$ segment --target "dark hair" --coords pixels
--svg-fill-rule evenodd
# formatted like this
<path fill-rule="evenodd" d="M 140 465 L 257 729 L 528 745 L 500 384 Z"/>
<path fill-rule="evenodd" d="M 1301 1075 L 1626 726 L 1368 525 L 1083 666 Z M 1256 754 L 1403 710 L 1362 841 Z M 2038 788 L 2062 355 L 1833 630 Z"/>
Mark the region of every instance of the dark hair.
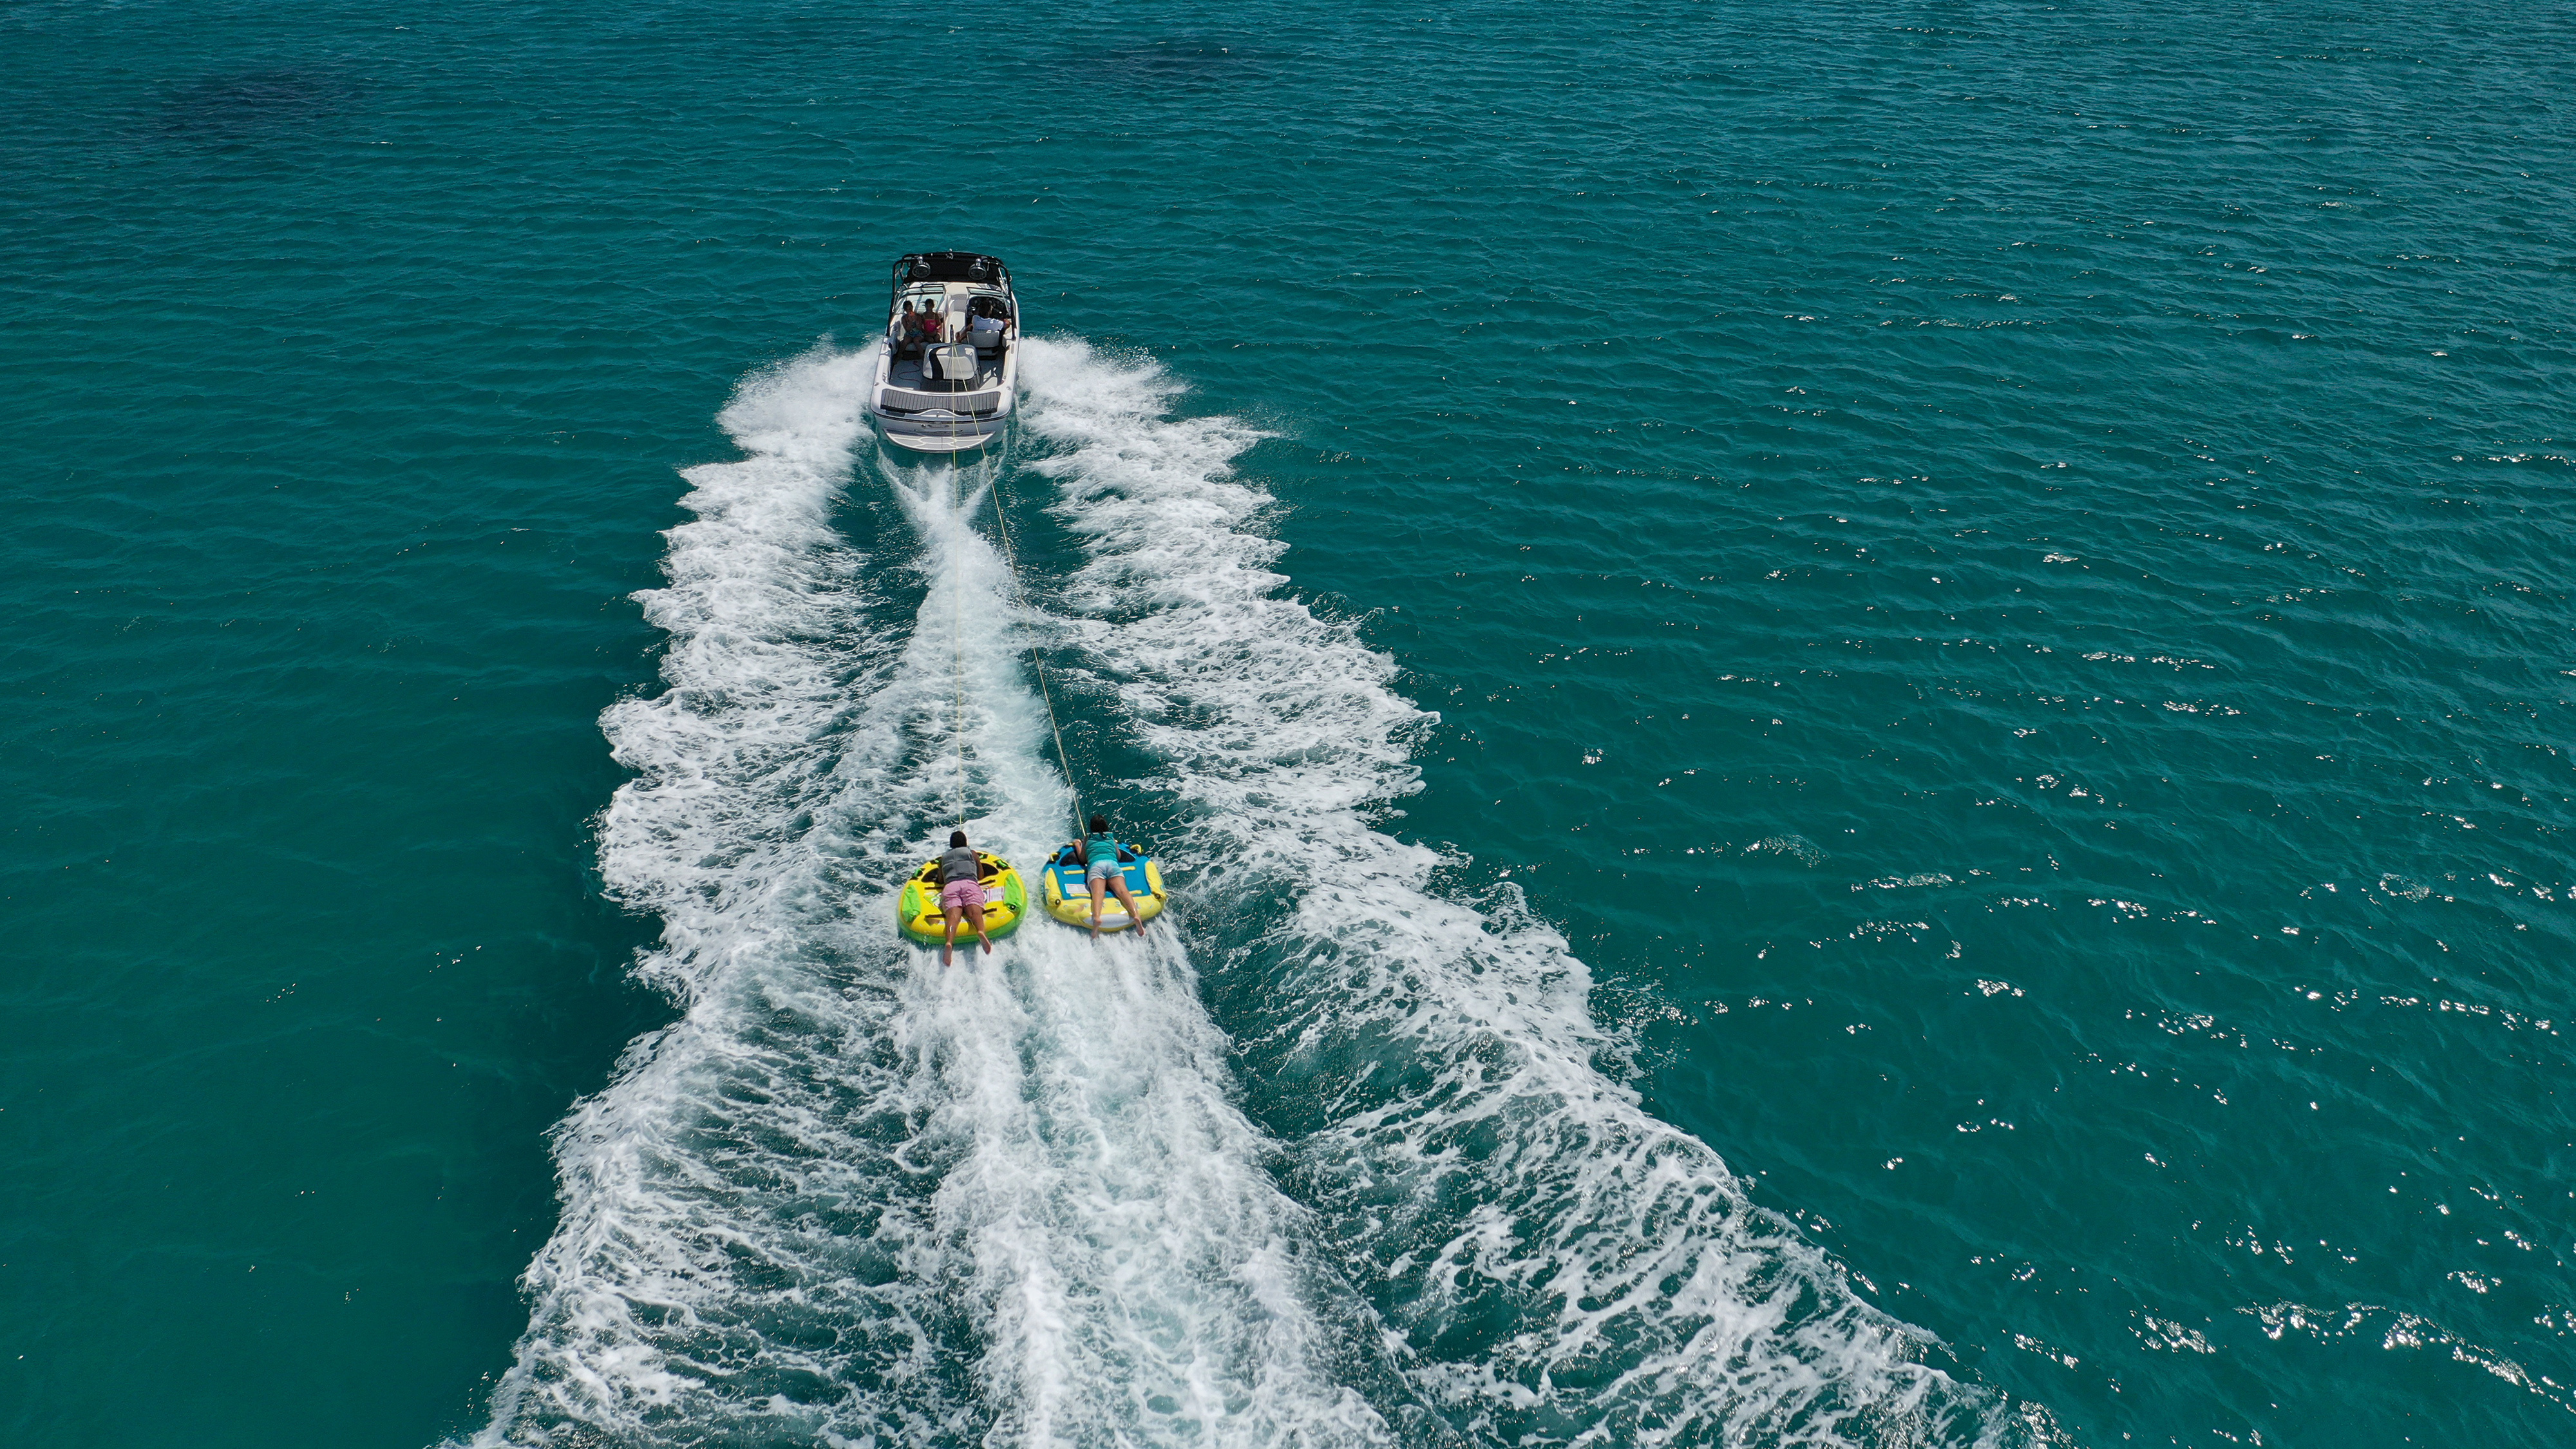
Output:
<path fill-rule="evenodd" d="M 961 829 L 952 831 L 949 841 L 951 848 L 961 848 L 969 845 L 966 833 Z"/>
<path fill-rule="evenodd" d="M 1089 818 L 1088 827 L 1091 832 L 1098 833 L 1104 833 L 1108 831 L 1109 827 L 1106 816 L 1098 814 L 1094 814 Z"/>

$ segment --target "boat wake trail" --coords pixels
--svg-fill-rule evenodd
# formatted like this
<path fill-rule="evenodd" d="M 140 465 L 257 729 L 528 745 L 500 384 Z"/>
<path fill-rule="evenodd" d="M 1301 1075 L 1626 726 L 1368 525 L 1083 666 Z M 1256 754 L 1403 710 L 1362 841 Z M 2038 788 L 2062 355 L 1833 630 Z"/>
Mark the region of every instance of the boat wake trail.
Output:
<path fill-rule="evenodd" d="M 1861 1300 L 1840 1265 L 1748 1196 L 1715 1151 L 1644 1112 L 1636 1093 L 1597 1066 L 1623 1048 L 1590 1017 L 1588 970 L 1510 887 L 1479 901 L 1434 887 L 1444 857 L 1373 830 L 1370 815 L 1417 787 L 1408 747 L 1431 719 L 1391 688 L 1394 662 L 1278 590 L 1277 544 L 1253 526 L 1274 501 L 1231 469 L 1261 434 L 1229 418 L 1172 416 L 1177 387 L 1151 362 L 1109 358 L 1075 341 L 1025 342 L 1026 427 L 1050 452 L 1034 466 L 1061 484 L 1055 511 L 1087 556 L 1066 592 L 1149 751 L 1193 841 L 1198 925 L 1231 944 L 1223 969 L 1257 1020 L 1246 1039 L 1273 1130 L 1292 1142 L 1294 1188 L 1393 1336 L 1406 1380 L 1474 1442 L 1486 1444 L 1984 1444 L 2052 1437 L 2044 1416 L 1945 1373 L 1940 1344 Z"/>
<path fill-rule="evenodd" d="M 858 418 L 874 357 L 824 349 L 748 379 L 719 419 L 747 456 L 688 470 L 690 521 L 669 533 L 668 586 L 640 597 L 670 639 L 663 694 L 619 703 L 602 720 L 618 759 L 637 773 L 600 818 L 603 873 L 620 900 L 663 919 L 662 940 L 637 969 L 682 1008 L 678 1021 L 631 1044 L 605 1088 L 556 1129 L 561 1224 L 525 1274 L 533 1315 L 474 1445 L 1384 1445 L 1438 1441 L 1441 1427 L 1412 1402 L 1355 1296 L 1315 1260 L 1316 1221 L 1270 1175 L 1278 1149 L 1231 1104 L 1225 1043 L 1201 1007 L 1193 967 L 1169 930 L 1097 945 L 1043 920 L 952 970 L 892 937 L 893 887 L 961 823 L 979 845 L 1031 866 L 1068 830 L 1071 794 L 1041 757 L 1045 720 L 1025 672 L 1024 631 L 1066 626 L 1019 614 L 1003 563 L 972 525 L 990 479 L 878 464 L 911 550 L 892 566 L 851 547 L 832 527 L 864 443 Z"/>

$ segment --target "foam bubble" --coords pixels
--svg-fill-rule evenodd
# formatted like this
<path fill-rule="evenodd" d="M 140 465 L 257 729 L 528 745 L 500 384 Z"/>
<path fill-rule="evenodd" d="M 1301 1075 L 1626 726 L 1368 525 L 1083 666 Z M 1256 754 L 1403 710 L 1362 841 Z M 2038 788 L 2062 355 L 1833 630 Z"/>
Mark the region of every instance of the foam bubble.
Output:
<path fill-rule="evenodd" d="M 1397 1332 L 1409 1378 L 1478 1443 L 1963 1443 L 2026 1436 L 2042 1421 L 1943 1371 L 1938 1342 L 1861 1300 L 1843 1268 L 1748 1194 L 1710 1147 L 1645 1113 L 1635 1092 L 1601 1068 L 1626 1050 L 1589 1015 L 1589 972 L 1509 884 L 1482 900 L 1434 887 L 1445 858 L 1372 829 L 1372 813 L 1419 787 L 1409 747 L 1431 718 L 1392 689 L 1393 661 L 1280 591 L 1279 544 L 1254 526 L 1274 501 L 1232 467 L 1263 435 L 1233 418 L 1175 416 L 1176 384 L 1152 361 L 1108 357 L 1077 341 L 1025 343 L 1023 424 L 1053 452 L 1035 465 L 1063 485 L 1055 512 L 1086 550 L 1066 597 L 1095 618 L 1100 662 L 1163 768 L 1157 781 L 1195 822 L 1199 877 L 1244 904 L 1230 917 L 1199 908 L 1243 939 L 1227 961 L 1261 1027 L 1248 1047 L 1295 1148 L 1299 1189 Z M 1785 836 L 1756 846 L 1821 860 L 1813 844 Z"/>

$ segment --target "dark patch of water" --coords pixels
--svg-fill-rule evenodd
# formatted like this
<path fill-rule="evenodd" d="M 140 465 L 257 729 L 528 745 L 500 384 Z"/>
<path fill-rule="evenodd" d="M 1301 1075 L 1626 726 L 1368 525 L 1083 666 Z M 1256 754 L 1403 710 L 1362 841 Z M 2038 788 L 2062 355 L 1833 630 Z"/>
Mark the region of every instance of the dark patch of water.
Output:
<path fill-rule="evenodd" d="M 1242 43 L 1205 37 L 1180 36 L 1157 39 L 1131 39 L 1071 52 L 1058 61 L 1059 67 L 1084 79 L 1135 88 L 1231 88 L 1259 79 L 1268 71 L 1268 57 Z"/>
<path fill-rule="evenodd" d="M 356 108 L 361 90 L 354 80 L 328 72 L 282 69 L 210 73 L 170 91 L 163 100 L 155 128 L 162 136 L 202 146 L 228 147 L 311 130 Z"/>

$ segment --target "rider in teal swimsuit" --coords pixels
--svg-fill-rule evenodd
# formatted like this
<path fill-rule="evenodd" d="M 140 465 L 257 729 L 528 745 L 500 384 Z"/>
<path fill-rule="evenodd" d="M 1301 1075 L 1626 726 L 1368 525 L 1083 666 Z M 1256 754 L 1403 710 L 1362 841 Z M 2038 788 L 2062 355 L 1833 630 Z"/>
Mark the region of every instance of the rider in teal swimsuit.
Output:
<path fill-rule="evenodd" d="M 1088 834 L 1066 846 L 1067 857 L 1084 861 L 1091 902 L 1091 933 L 1095 940 L 1100 933 L 1100 915 L 1104 902 L 1104 889 L 1113 892 L 1127 911 L 1136 931 L 1140 934 L 1145 924 L 1141 911 L 1128 886 L 1119 859 L 1119 847 L 1105 816 L 1095 814 L 1088 820 Z"/>

